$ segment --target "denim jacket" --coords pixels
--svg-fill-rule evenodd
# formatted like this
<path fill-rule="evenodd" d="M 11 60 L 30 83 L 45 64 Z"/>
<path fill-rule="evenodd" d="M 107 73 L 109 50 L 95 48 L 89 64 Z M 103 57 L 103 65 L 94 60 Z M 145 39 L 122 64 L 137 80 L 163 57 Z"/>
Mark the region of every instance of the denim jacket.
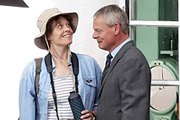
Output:
<path fill-rule="evenodd" d="M 39 82 L 39 92 L 37 96 L 37 114 L 35 114 L 35 71 L 36 65 L 35 61 L 31 61 L 25 68 L 22 74 L 21 81 L 20 79 L 19 99 L 20 120 L 35 120 L 35 115 L 37 115 L 38 120 L 45 120 L 47 119 L 48 101 L 48 94 L 51 88 L 50 77 L 45 64 L 45 59 L 43 58 L 41 66 L 41 70 Z M 79 69 L 78 80 L 79 86 L 78 84 L 79 93 L 82 99 L 82 100 L 86 110 L 87 109 L 90 111 L 97 109 L 97 102 L 99 86 L 100 84 L 101 70 L 95 59 L 87 55 L 77 54 L 77 55 L 79 62 Z M 55 72 L 55 65 L 53 59 L 52 61 L 53 67 Z"/>

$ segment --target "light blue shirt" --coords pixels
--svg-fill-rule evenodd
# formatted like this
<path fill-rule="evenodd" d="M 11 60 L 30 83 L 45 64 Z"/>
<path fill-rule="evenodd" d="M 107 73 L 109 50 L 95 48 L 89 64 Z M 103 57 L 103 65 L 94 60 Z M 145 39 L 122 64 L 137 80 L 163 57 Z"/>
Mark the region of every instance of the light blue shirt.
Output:
<path fill-rule="evenodd" d="M 111 59 L 111 63 L 112 62 L 115 56 L 118 52 L 127 42 L 131 41 L 131 39 L 129 38 L 127 39 L 114 49 L 111 53 L 111 55 L 114 57 Z"/>
<path fill-rule="evenodd" d="M 78 54 L 77 54 L 79 62 L 79 71 L 78 78 L 79 86 L 78 84 L 79 92 L 79 93 L 82 99 L 82 100 L 86 110 L 87 109 L 90 111 L 97 109 L 97 101 L 101 75 L 102 73 L 100 68 L 96 61 L 91 57 L 86 55 Z M 35 66 L 35 61 L 31 61 L 25 68 L 22 74 L 21 80 L 20 81 L 19 100 L 20 120 L 35 120 L 35 72 L 36 64 Z M 45 60 L 43 57 L 41 68 L 41 70 L 39 82 L 39 92 L 37 96 L 38 97 L 37 106 L 37 116 L 38 120 L 45 120 L 47 119 L 48 101 L 48 94 L 51 88 L 50 77 L 45 64 Z M 54 69 L 55 67 L 54 60 L 53 62 L 52 60 L 53 66 Z"/>

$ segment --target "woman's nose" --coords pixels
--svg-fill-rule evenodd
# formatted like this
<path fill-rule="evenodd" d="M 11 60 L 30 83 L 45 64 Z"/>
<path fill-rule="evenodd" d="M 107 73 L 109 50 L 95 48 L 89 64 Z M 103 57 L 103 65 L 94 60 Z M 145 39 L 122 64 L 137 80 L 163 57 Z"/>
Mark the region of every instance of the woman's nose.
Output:
<path fill-rule="evenodd" d="M 64 28 L 66 33 L 67 32 L 68 32 L 72 30 L 72 28 L 68 25 L 67 24 Z"/>
<path fill-rule="evenodd" d="M 65 30 L 65 32 L 69 32 L 70 30 L 70 28 L 66 27 Z"/>

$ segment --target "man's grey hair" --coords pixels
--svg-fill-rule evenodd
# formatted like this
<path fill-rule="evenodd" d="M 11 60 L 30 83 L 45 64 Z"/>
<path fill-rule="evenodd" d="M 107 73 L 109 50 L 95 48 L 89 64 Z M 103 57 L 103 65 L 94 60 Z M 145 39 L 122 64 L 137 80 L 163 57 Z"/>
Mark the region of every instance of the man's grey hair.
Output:
<path fill-rule="evenodd" d="M 130 33 L 129 32 L 129 23 L 128 18 L 126 12 L 117 5 L 115 4 L 111 4 L 113 5 L 108 5 L 101 8 L 94 14 L 93 18 L 95 19 L 100 16 L 103 15 L 105 22 L 109 27 L 112 27 L 116 22 L 120 24 L 123 32 L 126 34 Z"/>

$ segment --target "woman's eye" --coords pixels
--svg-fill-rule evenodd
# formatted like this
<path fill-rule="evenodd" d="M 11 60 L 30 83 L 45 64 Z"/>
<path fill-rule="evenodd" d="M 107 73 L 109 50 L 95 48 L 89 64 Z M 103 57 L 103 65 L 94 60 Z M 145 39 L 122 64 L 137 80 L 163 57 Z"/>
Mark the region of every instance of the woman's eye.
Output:
<path fill-rule="evenodd" d="M 61 29 L 62 27 L 62 25 L 58 25 L 58 28 Z"/>
<path fill-rule="evenodd" d="M 67 27 L 71 27 L 70 24 L 66 24 Z"/>

